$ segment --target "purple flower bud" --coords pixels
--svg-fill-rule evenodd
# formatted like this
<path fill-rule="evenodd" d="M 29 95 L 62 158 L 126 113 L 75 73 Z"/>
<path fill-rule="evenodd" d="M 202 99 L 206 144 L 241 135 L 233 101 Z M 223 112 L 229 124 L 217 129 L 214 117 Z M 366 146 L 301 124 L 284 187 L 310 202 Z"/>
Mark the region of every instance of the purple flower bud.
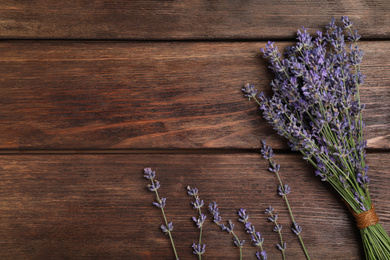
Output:
<path fill-rule="evenodd" d="M 277 245 L 278 249 L 282 251 L 286 250 L 286 243 L 283 243 L 283 246 L 282 246 L 278 244 Z"/>
<path fill-rule="evenodd" d="M 197 196 L 198 194 L 198 189 L 196 188 L 192 188 L 189 186 L 187 186 L 187 188 L 188 192 L 187 192 L 189 196 Z"/>
<path fill-rule="evenodd" d="M 276 224 L 273 230 L 274 232 L 278 232 L 282 230 L 282 225 L 278 224 Z"/>
<path fill-rule="evenodd" d="M 199 209 L 204 205 L 204 201 L 199 199 L 196 199 L 195 202 L 191 202 L 192 206 L 193 204 L 193 209 Z"/>
<path fill-rule="evenodd" d="M 248 215 L 245 213 L 246 209 L 241 209 L 238 211 L 239 221 L 245 223 L 248 221 L 249 215 Z"/>
<path fill-rule="evenodd" d="M 154 205 L 159 208 L 164 208 L 165 206 L 165 204 L 166 198 L 161 198 L 160 202 L 153 202 L 153 206 Z"/>
<path fill-rule="evenodd" d="M 302 232 L 302 227 L 297 224 L 298 223 L 293 223 L 294 227 L 293 229 L 292 227 L 292 230 L 297 236 L 301 234 L 300 233 Z"/>
<path fill-rule="evenodd" d="M 245 240 L 239 240 L 235 238 L 237 237 L 234 237 L 233 240 L 234 244 L 238 247 L 242 247 L 244 244 Z"/>
<path fill-rule="evenodd" d="M 151 180 L 155 177 L 155 171 L 152 171 L 151 168 L 145 168 L 144 171 L 144 178 Z"/>
<path fill-rule="evenodd" d="M 262 251 L 260 252 L 256 252 L 256 253 L 255 255 L 258 260 L 267 260 L 267 256 L 266 251 Z"/>
<path fill-rule="evenodd" d="M 265 214 L 272 214 L 273 210 L 274 212 L 274 207 L 273 209 L 270 205 L 269 208 L 265 210 Z"/>
<path fill-rule="evenodd" d="M 202 246 L 199 244 L 197 244 L 193 243 L 192 247 L 194 251 L 192 252 L 197 255 L 201 255 L 205 252 L 205 248 L 206 246 L 204 243 Z"/>
<path fill-rule="evenodd" d="M 284 186 L 284 190 L 279 184 L 278 190 L 278 194 L 283 197 L 284 196 L 291 193 L 291 189 L 286 183 Z"/>
<path fill-rule="evenodd" d="M 168 227 L 164 225 L 161 225 L 161 227 L 162 231 L 166 234 L 172 231 L 173 229 L 173 225 L 171 221 L 169 224 L 168 222 Z"/>

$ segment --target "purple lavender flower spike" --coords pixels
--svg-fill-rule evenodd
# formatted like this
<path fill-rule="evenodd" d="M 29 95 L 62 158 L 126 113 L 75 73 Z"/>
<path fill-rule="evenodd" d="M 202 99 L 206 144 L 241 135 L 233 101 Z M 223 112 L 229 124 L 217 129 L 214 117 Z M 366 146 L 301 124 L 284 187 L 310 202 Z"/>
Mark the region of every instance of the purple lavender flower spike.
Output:
<path fill-rule="evenodd" d="M 195 202 L 191 202 L 192 206 L 193 204 L 193 209 L 198 209 L 202 207 L 203 207 L 204 203 L 204 201 L 202 200 L 196 199 Z"/>
<path fill-rule="evenodd" d="M 154 205 L 159 208 L 164 208 L 165 206 L 166 198 L 161 198 L 161 201 L 159 202 L 153 202 L 153 206 Z"/>
<path fill-rule="evenodd" d="M 245 242 L 245 240 L 240 240 L 235 237 L 233 239 L 234 244 L 238 247 L 243 247 L 243 246 Z"/>
<path fill-rule="evenodd" d="M 151 168 L 145 168 L 144 171 L 144 178 L 151 180 L 155 177 L 155 171 L 152 171 Z"/>
<path fill-rule="evenodd" d="M 266 145 L 266 141 L 264 140 L 262 140 L 262 143 L 263 145 L 261 149 L 261 153 L 263 156 L 263 158 L 268 160 L 269 159 L 273 157 L 274 156 L 273 151 L 271 147 Z"/>
<path fill-rule="evenodd" d="M 249 100 L 257 95 L 258 90 L 254 88 L 254 86 L 250 84 L 246 84 L 242 90 L 244 93 L 246 95 L 244 96 L 249 98 Z"/>
<path fill-rule="evenodd" d="M 199 244 L 197 244 L 193 243 L 192 247 L 194 251 L 192 252 L 197 255 L 203 255 L 201 254 L 205 253 L 205 249 L 206 245 L 204 243 L 202 246 Z"/>
<path fill-rule="evenodd" d="M 258 260 L 267 260 L 267 255 L 265 251 L 260 251 L 262 252 L 256 252 L 256 253 L 255 255 Z"/>
<path fill-rule="evenodd" d="M 206 216 L 203 214 L 201 214 L 199 218 L 192 217 L 193 221 L 194 221 L 198 228 L 201 228 L 203 225 L 206 219 Z"/>
<path fill-rule="evenodd" d="M 286 243 L 283 243 L 283 246 L 282 246 L 278 244 L 277 245 L 278 249 L 282 251 L 286 250 Z"/>
<path fill-rule="evenodd" d="M 284 196 L 291 193 L 291 189 L 286 183 L 284 186 L 284 190 L 279 184 L 278 189 L 278 194 L 283 197 Z"/>
<path fill-rule="evenodd" d="M 273 209 L 270 205 L 269 208 L 265 210 L 265 214 L 270 214 L 274 211 L 274 207 Z"/>
<path fill-rule="evenodd" d="M 189 196 L 197 196 L 198 194 L 198 189 L 196 188 L 192 188 L 189 186 L 187 186 L 187 188 L 188 192 L 187 192 Z"/>
<path fill-rule="evenodd" d="M 298 236 L 302 231 L 302 227 L 298 225 L 298 224 L 294 222 L 294 224 L 293 222 L 294 228 L 292 228 L 292 231 Z"/>
<path fill-rule="evenodd" d="M 255 233 L 251 235 L 253 245 L 256 246 L 261 246 L 263 244 L 264 240 L 264 239 L 260 233 L 261 232 L 255 232 Z"/>
<path fill-rule="evenodd" d="M 246 209 L 241 209 L 238 211 L 239 221 L 245 223 L 246 223 L 249 217 L 250 216 L 246 214 Z"/>
<path fill-rule="evenodd" d="M 171 231 L 173 230 L 173 225 L 171 221 L 169 224 L 168 222 L 168 226 L 162 225 L 161 226 L 162 231 L 166 234 L 167 234 Z"/>
<path fill-rule="evenodd" d="M 278 232 L 282 230 L 282 225 L 278 224 L 277 223 L 273 230 L 274 232 Z"/>
<path fill-rule="evenodd" d="M 215 223 L 219 223 L 222 220 L 219 214 L 218 204 L 215 201 L 211 203 L 210 204 L 208 208 L 210 213 L 213 214 L 214 221 Z"/>

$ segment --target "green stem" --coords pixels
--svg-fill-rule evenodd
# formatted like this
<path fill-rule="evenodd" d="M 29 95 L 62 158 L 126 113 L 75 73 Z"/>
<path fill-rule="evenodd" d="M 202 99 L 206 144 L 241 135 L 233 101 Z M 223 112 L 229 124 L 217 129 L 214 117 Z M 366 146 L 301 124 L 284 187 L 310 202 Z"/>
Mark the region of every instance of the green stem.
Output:
<path fill-rule="evenodd" d="M 289 211 L 289 213 L 293 223 L 296 223 L 290 206 L 287 196 L 287 194 L 286 193 L 283 197 L 285 201 Z M 310 258 L 307 252 L 306 248 L 302 239 L 299 233 L 298 235 L 300 242 L 301 245 L 307 259 L 310 260 Z M 276 171 L 276 175 L 277 177 L 282 190 L 285 192 L 283 184 L 278 171 L 277 173 Z M 272 161 L 273 162 L 271 158 L 269 158 L 269 161 L 272 165 Z"/>
<path fill-rule="evenodd" d="M 169 231 L 169 228 L 168 231 L 168 233 L 171 243 L 176 259 L 179 259 L 177 253 L 174 243 L 171 233 L 171 231 Z M 159 208 L 161 209 L 165 223 L 166 227 L 168 228 L 168 223 L 163 207 Z M 161 202 L 159 195 L 157 191 L 157 189 L 156 188 L 155 192 L 157 199 L 158 203 L 162 203 Z M 151 179 L 152 183 L 154 182 L 153 178 L 152 180 Z"/>

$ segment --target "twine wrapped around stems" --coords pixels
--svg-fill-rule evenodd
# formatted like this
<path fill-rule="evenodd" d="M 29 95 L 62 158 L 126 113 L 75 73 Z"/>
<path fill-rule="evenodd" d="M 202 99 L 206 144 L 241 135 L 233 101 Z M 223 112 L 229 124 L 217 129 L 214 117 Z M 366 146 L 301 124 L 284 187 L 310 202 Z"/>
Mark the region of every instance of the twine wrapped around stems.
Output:
<path fill-rule="evenodd" d="M 357 213 L 346 203 L 348 207 L 350 212 L 351 212 L 355 219 L 357 224 L 357 227 L 361 230 L 373 225 L 376 225 L 379 221 L 379 219 L 375 211 L 375 208 L 373 204 L 371 204 L 371 209 L 370 209 L 367 211 L 361 213 Z"/>

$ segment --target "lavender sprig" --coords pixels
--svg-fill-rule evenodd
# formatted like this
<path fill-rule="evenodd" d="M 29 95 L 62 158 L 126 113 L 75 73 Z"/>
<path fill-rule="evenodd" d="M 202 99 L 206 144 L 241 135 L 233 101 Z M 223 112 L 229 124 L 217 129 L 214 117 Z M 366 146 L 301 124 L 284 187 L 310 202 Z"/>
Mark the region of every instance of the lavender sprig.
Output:
<path fill-rule="evenodd" d="M 252 238 L 252 242 L 255 247 L 259 247 L 261 251 L 260 252 L 256 252 L 256 257 L 260 260 L 267 260 L 267 255 L 265 250 L 263 250 L 263 246 L 264 239 L 261 234 L 260 232 L 256 232 L 254 226 L 248 221 L 250 216 L 246 213 L 246 209 L 240 209 L 237 213 L 239 217 L 239 221 L 243 223 L 245 227 L 246 232 L 250 234 Z"/>
<path fill-rule="evenodd" d="M 200 260 L 202 255 L 205 251 L 205 249 L 206 245 L 201 243 L 202 241 L 202 237 L 203 225 L 205 221 L 206 217 L 203 213 L 202 215 L 201 208 L 202 208 L 204 204 L 203 200 L 200 200 L 198 194 L 198 189 L 196 188 L 192 188 L 189 186 L 187 186 L 187 194 L 194 197 L 195 201 L 190 203 L 193 205 L 193 209 L 197 209 L 199 216 L 198 218 L 194 217 L 192 217 L 193 220 L 199 229 L 200 231 L 199 236 L 199 240 L 198 244 L 193 243 L 192 247 L 193 247 L 194 251 L 192 252 L 197 255 L 198 255 L 199 259 Z"/>
<path fill-rule="evenodd" d="M 234 225 L 231 220 L 228 220 L 228 224 L 226 225 L 219 223 L 223 220 L 222 219 L 219 212 L 218 205 L 215 201 L 211 203 L 210 204 L 208 208 L 210 213 L 213 214 L 213 221 L 224 231 L 228 232 L 228 233 L 233 235 L 233 241 L 235 245 L 239 248 L 240 254 L 240 260 L 242 260 L 242 248 L 244 244 L 245 240 L 239 240 L 239 239 L 236 235 L 233 230 L 234 229 Z"/>
<path fill-rule="evenodd" d="M 285 256 L 286 244 L 283 240 L 281 231 L 283 226 L 277 223 L 278 215 L 274 214 L 276 215 L 273 214 L 274 208 L 273 209 L 270 205 L 268 209 L 266 209 L 265 214 L 269 215 L 268 219 L 272 222 L 273 222 L 275 226 L 273 230 L 273 231 L 278 233 L 280 238 L 280 244 L 276 244 L 279 250 L 281 250 L 282 254 L 283 260 L 285 260 Z"/>
<path fill-rule="evenodd" d="M 302 229 L 296 222 L 293 215 L 288 199 L 287 195 L 291 193 L 291 188 L 286 184 L 283 185 L 282 181 L 279 174 L 280 166 L 281 165 L 276 164 L 273 160 L 274 155 L 273 150 L 270 146 L 267 145 L 265 140 L 263 140 L 262 143 L 263 145 L 261 149 L 261 153 L 263 156 L 263 158 L 269 161 L 269 171 L 275 173 L 279 182 L 278 190 L 278 194 L 283 198 L 284 198 L 286 204 L 289 211 L 290 216 L 293 223 L 294 228 L 292 228 L 292 230 L 298 237 L 303 250 L 307 259 L 310 260 L 310 258 L 307 251 L 301 236 L 300 234 L 302 230 Z"/>
<path fill-rule="evenodd" d="M 148 189 L 153 192 L 154 191 L 156 195 L 156 200 L 157 201 L 152 204 L 159 208 L 160 208 L 165 222 L 165 226 L 163 223 L 161 226 L 161 230 L 166 234 L 169 236 L 176 260 L 179 260 L 171 233 L 173 229 L 173 225 L 171 221 L 168 223 L 164 210 L 165 205 L 166 201 L 166 198 L 160 198 L 157 190 L 160 188 L 160 183 L 156 180 L 155 179 L 155 171 L 152 171 L 151 168 L 145 168 L 144 171 L 144 175 L 143 177 L 151 181 L 151 182 L 152 183 L 147 185 Z"/>

